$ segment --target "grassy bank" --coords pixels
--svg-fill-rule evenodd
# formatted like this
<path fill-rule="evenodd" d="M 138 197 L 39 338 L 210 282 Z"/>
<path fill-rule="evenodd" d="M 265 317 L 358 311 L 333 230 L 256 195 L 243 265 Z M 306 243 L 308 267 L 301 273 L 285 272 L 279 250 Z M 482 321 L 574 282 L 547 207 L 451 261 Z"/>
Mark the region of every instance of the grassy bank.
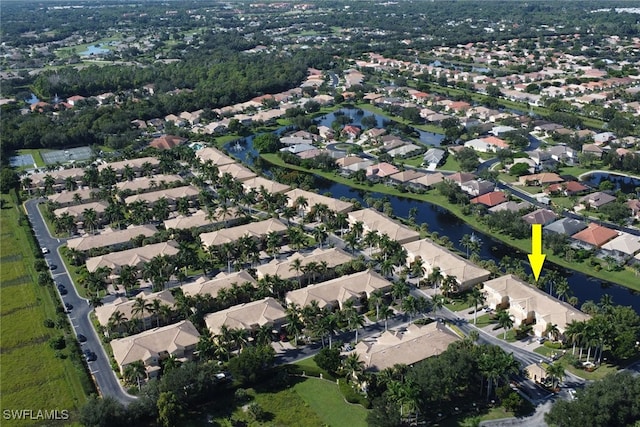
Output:
<path fill-rule="evenodd" d="M 425 194 L 418 194 L 407 192 L 401 192 L 397 188 L 378 183 L 373 185 L 355 183 L 350 179 L 332 172 L 327 172 L 319 170 L 310 170 L 303 167 L 287 164 L 275 154 L 264 154 L 260 156 L 266 161 L 274 165 L 304 172 L 312 173 L 329 180 L 347 185 L 358 190 L 374 192 L 428 202 L 443 207 L 475 229 L 520 251 L 523 256 L 531 251 L 531 239 L 515 239 L 489 230 L 476 216 L 464 214 L 460 205 L 449 203 L 448 199 L 437 192 L 432 190 Z M 621 271 L 609 271 L 603 270 L 597 271 L 584 263 L 568 262 L 562 257 L 547 253 L 547 261 L 567 269 L 577 271 L 601 280 L 609 281 L 640 292 L 640 281 L 636 275 L 630 268 L 626 267 Z"/>
<path fill-rule="evenodd" d="M 60 328 L 48 328 L 44 325 L 45 319 L 58 320 L 56 309 L 59 305 L 50 289 L 37 284 L 37 273 L 34 268 L 35 257 L 33 243 L 30 239 L 28 225 L 20 219 L 20 207 L 3 194 L 4 206 L 0 213 L 0 291 L 1 311 L 0 334 L 0 356 L 1 364 L 0 381 L 2 385 L 1 406 L 3 410 L 31 409 L 35 410 L 69 410 L 72 420 L 52 422 L 47 425 L 66 425 L 77 417 L 77 410 L 86 400 L 81 376 L 85 375 L 80 361 L 70 353 L 71 342 L 62 350 L 54 350 L 49 344 L 49 339 L 64 335 Z M 2 425 L 37 425 L 43 421 L 18 421 L 4 420 Z"/>

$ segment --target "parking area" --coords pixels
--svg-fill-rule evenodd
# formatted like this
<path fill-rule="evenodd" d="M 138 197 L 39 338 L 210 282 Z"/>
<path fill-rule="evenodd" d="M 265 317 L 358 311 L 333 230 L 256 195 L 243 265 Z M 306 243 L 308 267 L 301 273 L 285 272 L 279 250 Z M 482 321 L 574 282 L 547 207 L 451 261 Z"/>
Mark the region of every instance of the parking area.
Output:
<path fill-rule="evenodd" d="M 87 160 L 92 157 L 92 152 L 91 148 L 87 146 L 88 147 L 81 147 L 71 148 L 63 150 L 57 150 L 46 152 L 41 152 L 41 155 L 45 164 L 50 165 L 59 163 L 62 164 L 67 163 L 71 161 L 78 161 Z"/>

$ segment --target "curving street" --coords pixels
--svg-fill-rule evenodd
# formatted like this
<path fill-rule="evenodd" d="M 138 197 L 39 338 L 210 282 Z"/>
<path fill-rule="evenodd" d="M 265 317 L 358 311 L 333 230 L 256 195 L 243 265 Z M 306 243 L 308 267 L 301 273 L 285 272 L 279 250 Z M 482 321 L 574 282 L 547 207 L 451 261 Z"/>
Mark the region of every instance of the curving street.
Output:
<path fill-rule="evenodd" d="M 93 309 L 88 300 L 79 296 L 59 253 L 59 248 L 65 244 L 67 239 L 59 239 L 51 236 L 37 205 L 44 199 L 32 199 L 24 203 L 25 208 L 36 237 L 41 247 L 49 248 L 49 253 L 44 256 L 46 261 L 56 265 L 57 269 L 50 271 L 56 285 L 60 284 L 65 286 L 68 292 L 63 297 L 58 290 L 57 293 L 63 304 L 68 303 L 74 307 L 67 313 L 75 335 L 83 334 L 88 340 L 81 344 L 82 351 L 89 350 L 95 352 L 97 356 L 97 360 L 88 363 L 89 369 L 94 379 L 99 392 L 103 396 L 110 396 L 126 405 L 137 398 L 130 395 L 123 389 L 110 364 L 109 359 L 93 326 L 89 316 Z"/>

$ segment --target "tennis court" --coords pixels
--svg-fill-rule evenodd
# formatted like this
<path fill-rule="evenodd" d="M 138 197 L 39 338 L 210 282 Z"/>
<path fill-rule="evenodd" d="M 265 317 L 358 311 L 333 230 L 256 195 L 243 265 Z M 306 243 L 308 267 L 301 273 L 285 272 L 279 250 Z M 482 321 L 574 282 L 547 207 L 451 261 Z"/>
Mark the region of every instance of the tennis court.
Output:
<path fill-rule="evenodd" d="M 9 161 L 11 167 L 25 167 L 23 166 L 35 167 L 35 161 L 32 155 L 31 154 L 27 154 L 25 155 L 19 155 L 11 157 Z"/>
<path fill-rule="evenodd" d="M 45 164 L 49 165 L 59 163 L 63 164 L 72 161 L 78 161 L 87 160 L 92 157 L 92 151 L 90 147 L 78 147 L 76 148 L 71 148 L 63 150 L 58 150 L 46 152 L 41 152 L 41 155 Z"/>

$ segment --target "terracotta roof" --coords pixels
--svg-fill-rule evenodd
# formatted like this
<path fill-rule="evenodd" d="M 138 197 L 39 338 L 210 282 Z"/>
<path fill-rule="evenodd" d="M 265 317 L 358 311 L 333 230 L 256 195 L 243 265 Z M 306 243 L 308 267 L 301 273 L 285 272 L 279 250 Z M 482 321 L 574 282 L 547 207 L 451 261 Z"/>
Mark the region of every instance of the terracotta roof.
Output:
<path fill-rule="evenodd" d="M 498 205 L 507 201 L 506 195 L 501 191 L 492 191 L 494 192 L 487 193 L 474 198 L 469 201 L 473 204 L 482 204 L 486 206 L 491 207 Z"/>
<path fill-rule="evenodd" d="M 150 146 L 162 150 L 170 149 L 182 144 L 188 140 L 181 137 L 170 135 L 164 135 L 151 141 Z"/>
<path fill-rule="evenodd" d="M 477 178 L 477 176 L 471 173 L 459 172 L 451 175 L 445 176 L 445 179 L 456 182 L 456 183 L 460 184 L 473 180 Z"/>
<path fill-rule="evenodd" d="M 420 238 L 419 232 L 415 231 L 408 227 L 371 208 L 368 208 L 348 213 L 348 222 L 352 225 L 360 220 L 363 224 L 364 231 L 377 231 L 380 235 L 385 234 L 391 239 L 401 243 L 405 243 L 417 240 Z"/>
<path fill-rule="evenodd" d="M 204 319 L 205 324 L 214 335 L 218 334 L 222 326 L 224 325 L 231 329 L 240 328 L 248 330 L 252 329 L 257 326 L 272 325 L 282 322 L 286 317 L 286 312 L 280 303 L 273 298 L 267 297 L 265 299 L 244 304 L 240 304 L 227 309 L 206 315 Z"/>
<path fill-rule="evenodd" d="M 618 236 L 618 232 L 595 223 L 590 223 L 587 228 L 572 236 L 570 236 L 574 239 L 579 240 L 594 246 L 599 247 Z"/>

